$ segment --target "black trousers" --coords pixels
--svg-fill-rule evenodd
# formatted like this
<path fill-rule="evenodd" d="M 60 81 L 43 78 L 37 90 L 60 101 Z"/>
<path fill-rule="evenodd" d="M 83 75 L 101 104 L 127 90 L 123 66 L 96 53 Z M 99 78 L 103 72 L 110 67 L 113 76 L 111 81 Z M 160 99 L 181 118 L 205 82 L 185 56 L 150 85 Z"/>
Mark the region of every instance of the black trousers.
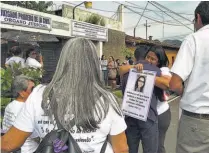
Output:
<path fill-rule="evenodd" d="M 158 116 L 158 128 L 159 132 L 158 147 L 158 153 L 166 153 L 166 151 L 164 145 L 166 134 L 167 131 L 169 127 L 171 120 L 171 113 L 169 108 L 167 111 L 163 113 Z"/>
<path fill-rule="evenodd" d="M 129 153 L 138 153 L 138 150 L 140 141 L 142 142 L 143 152 L 144 153 L 157 153 L 158 145 L 158 121 L 153 121 L 148 119 L 146 122 L 130 117 L 126 117 L 125 119 L 127 126 L 126 132 L 127 140 L 129 148 Z"/>

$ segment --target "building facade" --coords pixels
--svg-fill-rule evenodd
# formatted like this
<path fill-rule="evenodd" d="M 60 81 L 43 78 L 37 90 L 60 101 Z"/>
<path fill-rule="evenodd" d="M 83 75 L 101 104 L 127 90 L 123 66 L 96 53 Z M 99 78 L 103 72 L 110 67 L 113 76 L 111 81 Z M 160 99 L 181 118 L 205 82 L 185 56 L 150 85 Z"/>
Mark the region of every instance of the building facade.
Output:
<path fill-rule="evenodd" d="M 122 17 L 124 16 L 119 16 L 119 20 L 115 20 L 105 17 L 105 26 L 101 26 L 72 19 L 72 7 L 63 5 L 63 16 L 59 16 L 28 9 L 10 5 L 1 3 L 1 22 L 0 27 L 2 33 L 7 32 L 13 31 L 19 33 L 18 36 L 19 38 L 19 34 L 29 34 L 34 38 L 38 38 L 42 36 L 52 36 L 59 40 L 55 42 L 45 41 L 38 41 L 44 60 L 44 68 L 46 72 L 46 80 L 50 80 L 55 70 L 56 66 L 62 47 L 67 40 L 76 37 L 82 37 L 90 39 L 93 41 L 97 49 L 97 53 L 100 58 L 103 53 L 107 55 L 113 51 L 116 52 L 115 56 L 120 50 L 121 46 L 125 44 L 125 35 L 123 31 L 123 22 Z M 15 45 L 20 45 L 23 49 L 27 48 L 25 44 L 21 42 L 15 41 L 6 38 L 2 38 L 1 51 L 2 56 L 1 59 L 1 64 L 4 65 L 7 53 L 10 48 Z M 76 10 L 76 17 L 84 17 L 90 14 L 89 12 L 77 9 Z M 111 39 L 117 31 L 119 33 L 119 37 L 115 39 Z M 122 37 L 118 43 L 113 43 L 112 41 L 117 39 Z M 120 7 L 120 11 L 122 11 L 122 7 Z M 108 42 L 109 38 L 111 41 Z"/>

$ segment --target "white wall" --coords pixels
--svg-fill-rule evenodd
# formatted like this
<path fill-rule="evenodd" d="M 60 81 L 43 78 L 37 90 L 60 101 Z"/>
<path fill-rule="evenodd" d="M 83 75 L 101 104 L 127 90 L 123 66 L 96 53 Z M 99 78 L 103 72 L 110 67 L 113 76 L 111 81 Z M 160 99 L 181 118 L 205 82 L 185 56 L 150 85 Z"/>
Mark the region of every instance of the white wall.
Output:
<path fill-rule="evenodd" d="M 121 21 L 119 21 L 109 18 L 105 16 L 100 15 L 105 21 L 106 24 L 105 27 L 116 30 L 121 31 L 123 31 L 122 18 L 121 17 Z M 78 21 L 83 21 L 92 14 L 96 14 L 97 13 L 88 12 L 90 11 L 83 10 L 79 8 L 76 8 L 75 13 L 75 19 Z M 65 5 L 63 5 L 63 7 L 62 16 L 68 18 L 72 19 L 73 17 L 73 6 Z M 122 7 L 118 10 L 122 11 Z"/>
<path fill-rule="evenodd" d="M 64 23 L 69 24 L 69 30 L 65 30 L 59 29 L 51 28 L 51 30 L 38 29 L 29 27 L 25 27 L 21 26 L 13 25 L 2 23 L 0 25 L 1 28 L 3 28 L 17 30 L 33 32 L 38 32 L 42 33 L 55 35 L 60 36 L 64 36 L 68 37 L 71 36 L 71 23 L 70 19 L 65 18 L 58 16 L 49 14 L 36 11 L 19 7 L 15 6 L 13 6 L 1 3 L 1 8 L 3 8 L 8 9 L 12 11 L 16 11 L 29 14 L 32 14 L 49 18 L 51 18 L 51 21 L 63 22 Z"/>

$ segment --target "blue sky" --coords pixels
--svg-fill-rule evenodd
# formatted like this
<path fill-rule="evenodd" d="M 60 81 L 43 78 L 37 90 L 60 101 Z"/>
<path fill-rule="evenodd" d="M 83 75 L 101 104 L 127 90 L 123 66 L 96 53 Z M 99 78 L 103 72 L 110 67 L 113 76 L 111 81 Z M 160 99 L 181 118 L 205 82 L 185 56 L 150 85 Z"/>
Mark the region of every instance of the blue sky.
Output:
<path fill-rule="evenodd" d="M 152 26 L 148 28 L 148 37 L 149 35 L 153 36 L 153 39 L 161 39 L 159 40 L 168 39 L 178 39 L 182 40 L 188 34 L 194 32 L 184 26 L 173 26 L 164 24 L 164 38 L 163 35 L 163 24 L 153 23 L 154 21 L 142 17 L 136 30 L 136 36 L 139 37 L 145 38 L 146 37 L 146 33 L 145 26 L 143 25 L 146 21 Z M 124 1 L 119 1 L 115 2 L 111 1 L 93 1 L 92 4 L 92 9 L 89 9 L 89 11 L 98 13 L 99 14 L 110 17 L 114 15 L 114 11 L 116 11 L 119 5 L 118 3 L 122 3 L 126 5 L 130 8 L 137 12 L 142 12 L 144 7 L 146 6 L 147 1 L 129 1 L 134 4 L 131 4 Z M 180 14 L 183 16 L 192 21 L 194 17 L 193 14 L 196 7 L 200 1 L 159 1 L 157 2 L 175 12 L 180 13 L 187 13 L 185 14 Z M 126 34 L 133 35 L 133 29 L 136 25 L 140 17 L 140 15 L 132 12 L 128 9 L 124 9 L 124 29 Z M 147 9 L 157 10 L 157 14 L 151 11 L 147 12 L 144 13 L 144 15 L 160 21 L 163 21 L 162 15 L 163 13 L 164 20 L 168 22 L 167 23 L 180 25 L 180 23 L 176 21 L 162 12 L 150 4 L 148 4 Z M 193 29 L 193 25 L 188 21 L 177 16 L 169 13 L 171 15 L 176 19 L 181 22 L 185 24 L 191 24 L 187 26 L 192 29 Z M 70 3 L 77 4 L 78 4 L 82 1 L 70 1 Z M 93 9 L 100 9 L 110 11 L 110 12 L 99 11 Z M 59 2 L 55 2 L 58 6 L 64 3 L 63 1 Z M 84 6 L 79 7 L 84 9 Z M 139 7 L 143 9 L 135 8 Z M 134 6 L 134 9 L 133 7 L 129 6 Z M 185 15 L 188 14 L 190 15 Z"/>

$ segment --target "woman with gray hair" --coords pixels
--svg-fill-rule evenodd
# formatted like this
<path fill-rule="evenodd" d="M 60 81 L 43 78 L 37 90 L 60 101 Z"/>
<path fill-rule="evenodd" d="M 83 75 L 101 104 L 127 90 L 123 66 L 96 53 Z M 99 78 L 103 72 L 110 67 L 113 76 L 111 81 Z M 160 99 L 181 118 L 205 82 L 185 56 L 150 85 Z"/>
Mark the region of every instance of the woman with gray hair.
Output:
<path fill-rule="evenodd" d="M 13 125 L 16 118 L 21 111 L 25 104 L 25 102 L 32 91 L 32 88 L 33 90 L 35 84 L 34 83 L 31 78 L 26 77 L 26 76 L 21 75 L 16 77 L 15 78 L 12 83 L 12 89 L 13 97 L 17 99 L 14 100 L 8 104 L 5 110 L 5 112 L 3 120 L 3 126 L 2 133 L 3 133 L 7 132 L 12 125 Z M 34 152 L 38 146 L 38 143 L 32 138 L 36 138 L 37 136 L 35 132 L 25 141 L 21 148 L 21 153 L 25 153 Z"/>
<path fill-rule="evenodd" d="M 2 138 L 1 145 L 1 150 L 10 151 L 22 145 L 26 138 L 30 135 L 33 130 L 36 130 L 41 138 L 44 138 L 46 134 L 56 128 L 53 114 L 56 113 L 59 121 L 64 128 L 71 133 L 72 136 L 76 141 L 83 152 L 99 153 L 108 135 L 110 136 L 112 147 L 108 143 L 105 153 L 128 153 L 128 148 L 125 133 L 126 125 L 121 111 L 113 95 L 105 89 L 100 68 L 100 62 L 96 52 L 96 48 L 92 41 L 82 38 L 75 38 L 69 40 L 64 46 L 61 53 L 56 70 L 51 82 L 47 85 L 38 85 L 28 99 L 24 109 L 18 117 L 14 125 Z M 71 124 L 73 119 L 75 124 Z"/>

